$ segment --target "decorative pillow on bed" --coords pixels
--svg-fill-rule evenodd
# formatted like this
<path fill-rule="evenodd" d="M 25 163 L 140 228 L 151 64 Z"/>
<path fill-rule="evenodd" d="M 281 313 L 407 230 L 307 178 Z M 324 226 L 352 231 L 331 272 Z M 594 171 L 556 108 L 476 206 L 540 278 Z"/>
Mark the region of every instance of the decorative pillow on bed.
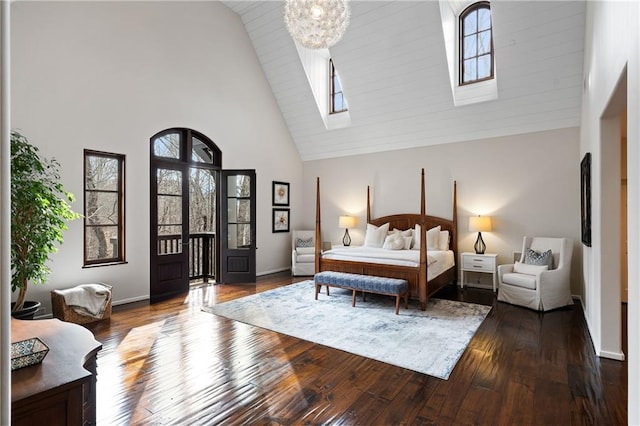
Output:
<path fill-rule="evenodd" d="M 438 250 L 439 248 L 439 242 L 441 229 L 440 225 L 430 229 L 426 233 L 427 249 Z M 412 248 L 415 250 L 420 250 L 420 242 L 421 228 L 419 224 L 415 224 L 414 240 Z"/>
<path fill-rule="evenodd" d="M 536 265 L 523 263 L 516 261 L 512 270 L 516 273 L 531 275 L 536 275 L 540 272 L 548 270 L 548 265 Z"/>
<path fill-rule="evenodd" d="M 389 222 L 379 227 L 371 224 L 367 224 L 364 242 L 364 247 L 375 247 L 380 248 L 383 246 L 389 227 Z"/>
<path fill-rule="evenodd" d="M 553 254 L 550 249 L 544 252 L 538 252 L 531 249 L 527 249 L 525 254 L 524 263 L 531 265 L 547 265 L 549 270 L 553 269 Z"/>
<path fill-rule="evenodd" d="M 296 248 L 305 247 L 314 247 L 313 237 L 311 237 L 307 239 L 300 238 L 296 238 L 295 243 Z"/>
<path fill-rule="evenodd" d="M 413 240 L 413 228 L 406 230 L 402 231 L 396 228 L 392 229 L 394 230 L 388 232 L 389 235 L 394 234 L 396 234 L 402 236 L 404 240 L 404 245 L 403 249 L 409 250 L 411 247 Z"/>
<path fill-rule="evenodd" d="M 405 245 L 405 241 L 403 236 L 399 233 L 393 233 L 395 234 L 387 235 L 382 248 L 390 250 L 402 250 Z"/>
<path fill-rule="evenodd" d="M 449 250 L 449 232 L 450 231 L 446 230 L 444 231 L 440 231 L 439 239 L 438 250 Z"/>
<path fill-rule="evenodd" d="M 436 226 L 436 227 L 429 229 L 426 234 L 427 245 L 427 249 L 430 249 L 435 250 L 439 249 L 439 243 L 441 228 L 440 226 Z"/>

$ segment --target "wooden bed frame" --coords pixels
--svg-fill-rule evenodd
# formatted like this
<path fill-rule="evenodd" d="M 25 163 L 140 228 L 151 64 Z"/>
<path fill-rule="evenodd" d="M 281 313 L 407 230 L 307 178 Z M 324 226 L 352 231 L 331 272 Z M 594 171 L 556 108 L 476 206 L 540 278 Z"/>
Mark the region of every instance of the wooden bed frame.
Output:
<path fill-rule="evenodd" d="M 321 254 L 322 247 L 320 203 L 320 181 L 317 177 L 316 212 L 315 249 L 315 272 L 329 271 L 345 272 L 368 275 L 406 279 L 409 283 L 411 298 L 420 300 L 421 309 L 425 310 L 429 296 L 433 294 L 449 283 L 456 283 L 458 274 L 457 259 L 457 193 L 456 184 L 454 180 L 453 193 L 453 220 L 426 215 L 425 186 L 425 178 L 424 169 L 422 169 L 421 178 L 421 199 L 420 214 L 398 214 L 372 219 L 371 214 L 370 191 L 367 187 L 367 223 L 379 226 L 388 222 L 390 225 L 389 229 L 398 229 L 403 230 L 414 228 L 416 224 L 421 224 L 420 249 L 420 262 L 418 267 L 390 265 L 364 262 L 324 259 Z M 426 231 L 440 224 L 442 230 L 448 230 L 450 237 L 449 247 L 454 253 L 454 259 L 455 265 L 427 283 L 427 262 Z"/>

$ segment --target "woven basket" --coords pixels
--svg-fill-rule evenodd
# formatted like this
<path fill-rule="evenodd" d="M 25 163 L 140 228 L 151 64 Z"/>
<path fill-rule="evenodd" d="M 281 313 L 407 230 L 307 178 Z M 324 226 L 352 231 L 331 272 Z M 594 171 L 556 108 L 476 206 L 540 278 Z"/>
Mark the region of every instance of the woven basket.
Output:
<path fill-rule="evenodd" d="M 96 318 L 89 316 L 80 314 L 66 304 L 63 296 L 54 290 L 51 293 L 52 310 L 54 318 L 57 318 L 63 321 L 79 324 L 87 324 L 106 320 L 110 318 L 112 310 L 112 304 L 110 299 L 107 304 L 103 318 Z"/>

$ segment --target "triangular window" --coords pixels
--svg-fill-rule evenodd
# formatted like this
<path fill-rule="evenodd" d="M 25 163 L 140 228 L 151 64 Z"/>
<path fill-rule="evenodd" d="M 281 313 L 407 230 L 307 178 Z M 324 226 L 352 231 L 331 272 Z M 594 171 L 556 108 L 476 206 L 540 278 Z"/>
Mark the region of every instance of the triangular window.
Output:
<path fill-rule="evenodd" d="M 335 69 L 332 59 L 329 59 L 330 75 L 330 114 L 340 113 L 348 110 L 342 87 L 339 76 Z"/>

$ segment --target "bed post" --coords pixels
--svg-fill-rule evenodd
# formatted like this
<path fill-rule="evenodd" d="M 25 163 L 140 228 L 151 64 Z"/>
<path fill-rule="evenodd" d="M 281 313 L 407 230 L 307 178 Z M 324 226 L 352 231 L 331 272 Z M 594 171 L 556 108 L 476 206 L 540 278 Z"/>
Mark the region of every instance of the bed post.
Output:
<path fill-rule="evenodd" d="M 425 184 L 425 173 L 423 167 L 421 174 L 421 208 L 420 215 L 421 213 L 420 224 L 420 258 L 419 275 L 418 288 L 419 298 L 421 306 L 421 310 L 426 310 L 428 297 L 427 296 L 427 255 L 426 232 L 426 207 Z"/>
<path fill-rule="evenodd" d="M 367 189 L 367 224 L 370 223 L 371 217 L 371 212 L 370 193 L 370 187 L 368 184 Z"/>
<path fill-rule="evenodd" d="M 453 215 L 452 219 L 453 223 L 452 248 L 456 257 L 458 253 L 457 248 L 457 238 L 458 240 L 457 231 L 457 183 L 454 179 L 453 192 Z M 456 259 L 454 259 L 454 274 L 453 283 L 457 286 L 458 272 L 458 267 L 459 269 L 458 263 Z"/>
<path fill-rule="evenodd" d="M 321 236 L 321 226 L 320 203 L 320 180 L 317 176 L 316 199 L 316 217 L 315 240 L 315 273 L 320 272 L 320 262 L 322 245 Z"/>

